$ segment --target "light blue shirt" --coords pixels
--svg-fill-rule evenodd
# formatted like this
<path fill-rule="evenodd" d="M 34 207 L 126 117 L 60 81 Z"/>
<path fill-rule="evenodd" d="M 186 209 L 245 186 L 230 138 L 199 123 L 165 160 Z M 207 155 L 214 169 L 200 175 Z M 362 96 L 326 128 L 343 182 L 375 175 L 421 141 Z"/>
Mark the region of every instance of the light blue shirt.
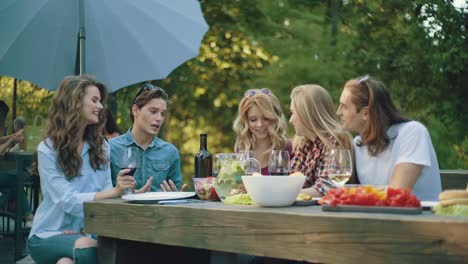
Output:
<path fill-rule="evenodd" d="M 134 176 L 137 183 L 137 189 L 141 188 L 152 175 L 153 177 L 151 191 L 155 192 L 160 191 L 160 184 L 165 180 L 171 179 L 177 187 L 179 189 L 180 189 L 182 181 L 180 166 L 180 157 L 177 148 L 173 145 L 155 136 L 146 150 L 141 149 L 136 143 L 129 129 L 126 133 L 120 136 L 110 139 L 109 142 L 111 149 L 111 164 L 112 180 L 114 185 L 119 172 L 122 169 L 120 161 L 125 149 L 130 146 L 138 148 L 140 155 L 140 168 L 137 168 Z"/>
<path fill-rule="evenodd" d="M 84 226 L 83 202 L 88 201 L 93 201 L 96 193 L 113 188 L 111 180 L 110 167 L 108 162 L 101 170 L 95 171 L 91 166 L 89 159 L 89 144 L 85 142 L 81 153 L 82 163 L 82 167 L 79 175 L 70 180 L 65 177 L 57 162 L 57 153 L 52 147 L 53 145 L 50 139 L 46 139 L 47 145 L 43 140 L 38 147 L 38 165 L 43 199 L 38 208 L 35 215 L 32 229 L 29 236 L 35 235 L 41 238 L 46 238 L 55 235 L 60 234 L 65 230 L 72 230 L 80 233 Z M 106 141 L 103 147 L 106 157 L 110 156 L 109 146 Z"/>

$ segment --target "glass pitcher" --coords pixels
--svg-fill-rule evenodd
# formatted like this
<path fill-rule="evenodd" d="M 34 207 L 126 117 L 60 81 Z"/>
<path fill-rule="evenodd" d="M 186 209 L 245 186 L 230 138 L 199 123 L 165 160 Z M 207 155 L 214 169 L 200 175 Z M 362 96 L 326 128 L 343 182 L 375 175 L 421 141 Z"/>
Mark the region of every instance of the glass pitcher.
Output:
<path fill-rule="evenodd" d="M 250 175 L 256 172 L 260 172 L 260 163 L 247 152 L 242 153 L 219 153 L 215 155 L 215 170 L 220 169 L 215 181 L 215 190 L 222 202 L 227 197 L 246 192 L 241 176 L 246 175 Z"/>

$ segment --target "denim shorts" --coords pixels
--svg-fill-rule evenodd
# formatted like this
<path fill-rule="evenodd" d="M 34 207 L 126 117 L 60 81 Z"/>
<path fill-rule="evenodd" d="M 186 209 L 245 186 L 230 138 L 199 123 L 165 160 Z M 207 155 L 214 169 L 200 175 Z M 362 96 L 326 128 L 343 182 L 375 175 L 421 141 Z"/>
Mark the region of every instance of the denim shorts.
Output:
<path fill-rule="evenodd" d="M 38 264 L 56 263 L 60 258 L 67 257 L 71 259 L 76 263 L 96 263 L 96 247 L 79 249 L 74 249 L 75 241 L 84 236 L 79 234 L 72 234 L 68 235 L 64 234 L 57 235 L 46 238 L 40 238 L 34 235 L 28 239 L 28 243 L 27 244 L 29 253 L 32 259 Z"/>

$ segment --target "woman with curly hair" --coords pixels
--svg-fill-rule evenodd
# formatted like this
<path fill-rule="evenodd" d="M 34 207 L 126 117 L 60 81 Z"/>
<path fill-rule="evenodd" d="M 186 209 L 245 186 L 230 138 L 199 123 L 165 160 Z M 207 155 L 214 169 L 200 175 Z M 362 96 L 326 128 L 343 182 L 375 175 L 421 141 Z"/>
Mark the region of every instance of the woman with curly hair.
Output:
<path fill-rule="evenodd" d="M 28 241 L 28 249 L 31 256 L 37 264 L 46 263 L 95 263 L 97 241 L 84 233 L 84 228 L 83 202 L 118 197 L 124 193 L 127 188 L 133 189 L 135 185 L 133 177 L 124 175 L 130 170 L 122 170 L 119 174 L 116 187 L 112 186 L 109 162 L 110 154 L 109 146 L 102 135 L 103 127 L 105 123 L 104 107 L 107 96 L 107 89 L 105 85 L 86 75 L 66 77 L 60 84 L 53 98 L 49 111 L 45 139 L 38 145 L 38 158 L 36 166 L 40 177 L 43 200 L 37 210 Z M 147 190 L 148 184 L 139 191 Z"/>
<path fill-rule="evenodd" d="M 286 150 L 291 153 L 291 143 L 286 139 L 287 122 L 277 97 L 266 87 L 261 89 L 251 89 L 245 92 L 244 96 L 239 105 L 238 114 L 234 122 L 233 128 L 236 134 L 235 152 L 253 151 L 253 158 L 258 160 L 261 166 L 261 171 L 262 175 L 269 175 L 268 164 L 270 154 L 273 149 L 280 150 Z"/>

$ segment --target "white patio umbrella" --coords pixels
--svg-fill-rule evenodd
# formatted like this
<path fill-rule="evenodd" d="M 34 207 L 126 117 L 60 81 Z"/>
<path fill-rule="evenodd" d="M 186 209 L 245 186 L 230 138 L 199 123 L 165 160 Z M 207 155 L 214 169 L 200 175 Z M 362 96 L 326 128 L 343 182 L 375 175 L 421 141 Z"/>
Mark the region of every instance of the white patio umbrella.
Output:
<path fill-rule="evenodd" d="M 202 14 L 199 2 L 195 0 L 0 0 L 0 74 L 32 82 L 49 90 L 55 90 L 62 79 L 68 75 L 87 73 L 106 83 L 111 91 L 142 81 L 165 78 L 171 71 L 186 61 L 198 55 L 200 43 L 208 28 Z"/>

